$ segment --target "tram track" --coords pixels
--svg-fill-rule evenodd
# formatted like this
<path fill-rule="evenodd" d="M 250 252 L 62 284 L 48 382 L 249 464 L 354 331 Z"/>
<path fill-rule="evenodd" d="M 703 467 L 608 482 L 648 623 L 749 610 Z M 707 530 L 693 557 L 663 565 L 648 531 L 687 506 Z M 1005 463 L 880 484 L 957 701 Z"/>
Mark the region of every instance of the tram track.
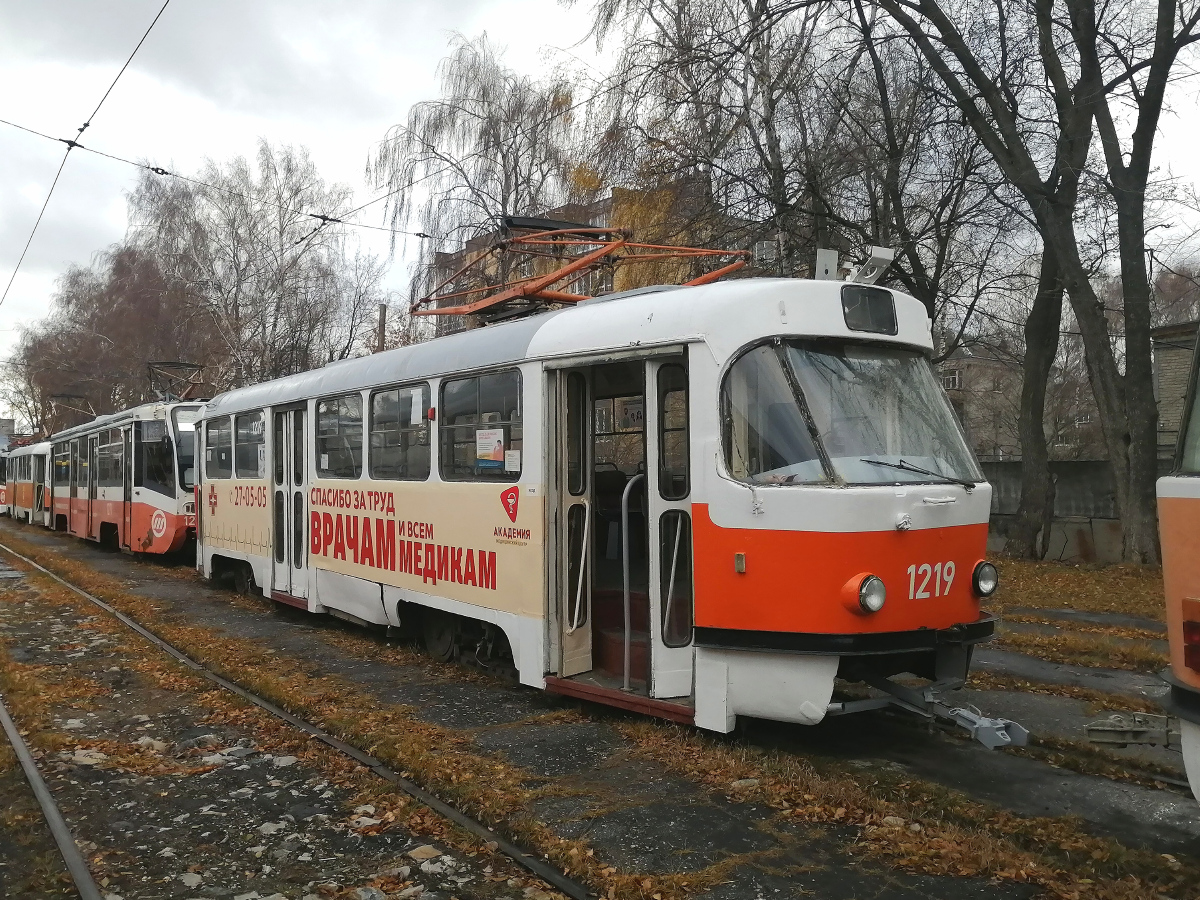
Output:
<path fill-rule="evenodd" d="M 239 684 L 214 672 L 143 625 L 103 600 L 7 545 L 0 542 L 0 550 L 25 564 L 86 600 L 199 676 L 244 700 L 347 757 L 449 821 L 495 848 L 522 868 L 574 900 L 592 900 L 596 893 L 510 841 L 492 829 L 426 790 L 373 756 L 336 737 Z M 15 725 L 0 701 L 0 719 L 27 776 L 82 900 L 101 900 L 102 895 L 77 848 L 69 830 Z"/>
<path fill-rule="evenodd" d="M 730 741 L 713 740 L 691 730 L 663 727 L 639 718 L 615 717 L 601 709 L 570 711 L 543 695 L 496 684 L 492 681 L 417 660 L 424 655 L 318 617 L 300 617 L 283 608 L 264 616 L 270 605 L 196 584 L 184 571 L 174 568 L 156 576 L 144 566 L 130 566 L 123 558 L 71 543 L 60 548 L 52 536 L 38 534 L 13 536 L 13 546 L 0 544 L 20 560 L 81 598 L 71 602 L 79 609 L 95 607 L 88 594 L 144 623 L 224 675 L 247 683 L 230 664 L 247 665 L 248 686 L 384 758 L 406 776 L 415 771 L 425 784 L 437 784 L 454 796 L 465 796 L 471 810 L 496 811 L 486 798 L 513 796 L 512 807 L 487 821 L 531 837 L 525 842 L 568 871 L 585 858 L 588 884 L 617 885 L 617 896 L 648 897 L 661 889 L 664 897 L 687 896 L 694 891 L 677 889 L 688 881 L 700 888 L 729 882 L 728 878 L 760 880 L 763 867 L 781 868 L 766 858 L 758 868 L 720 868 L 720 860 L 740 846 L 726 815 L 738 816 L 738 834 L 761 834 L 760 827 L 791 829 L 787 811 L 778 814 L 779 800 L 810 801 L 807 791 L 819 795 L 815 803 L 799 802 L 803 820 L 840 822 L 829 799 L 855 787 L 869 771 L 866 790 L 880 795 L 867 810 L 849 804 L 858 829 L 865 824 L 872 855 L 889 859 L 897 854 L 893 843 L 869 837 L 872 819 L 894 812 L 923 824 L 928 832 L 904 841 L 937 842 L 944 811 L 940 794 L 926 795 L 928 782 L 943 782 L 943 773 L 930 773 L 920 758 L 928 754 L 952 764 L 958 774 L 978 771 L 983 762 L 1003 781 L 1037 770 L 1045 776 L 1058 771 L 1043 764 L 979 750 L 956 741 L 933 740 L 896 716 L 876 721 L 888 731 L 882 742 L 898 746 L 897 765 L 877 753 L 877 739 L 867 746 L 844 728 L 788 729 L 775 740 L 760 732 Z M 695 785 L 671 782 L 681 794 L 663 812 L 675 817 L 699 806 L 724 823 L 719 850 L 708 849 L 703 829 L 679 838 L 690 853 L 700 852 L 705 871 L 671 861 L 647 845 L 655 839 L 637 821 L 644 815 L 658 816 L 661 793 L 654 785 L 656 764 Z M 344 710 L 366 710 L 370 702 L 413 705 L 393 720 L 402 730 L 410 724 L 436 743 L 434 752 L 456 753 L 455 744 L 465 739 L 466 757 L 486 761 L 477 768 L 430 768 L 411 741 L 382 750 L 380 720 L 347 718 Z M 837 847 L 816 841 L 821 853 L 834 853 L 813 865 L 813 839 L 780 835 L 779 851 L 811 872 L 838 872 L 851 863 L 854 883 L 869 891 L 880 886 L 869 867 L 837 855 Z M 993 815 L 969 808 L 967 797 L 960 797 L 952 816 L 1004 854 L 1019 854 L 1025 827 L 1008 819 L 998 829 Z M 611 758 L 598 772 L 589 766 L 577 777 L 568 773 L 557 788 L 547 781 L 563 751 L 575 755 L 598 751 Z M 489 784 L 486 794 L 453 783 L 453 771 L 485 774 L 495 769 L 497 760 L 512 767 L 504 775 L 505 795 Z M 579 822 L 586 839 L 575 857 L 571 842 L 581 833 L 557 817 L 571 794 L 582 797 L 573 808 L 587 813 Z M 785 883 L 806 888 L 832 888 L 817 876 L 791 872 Z M 648 783 L 638 774 L 639 786 L 628 785 L 630 761 L 648 773 Z M 812 763 L 829 774 L 807 786 Z M 937 897 L 949 897 L 950 884 L 927 886 Z M 762 776 L 762 787 L 729 789 L 731 782 L 742 785 Z M 1012 791 L 992 801 L 1012 810 Z M 521 786 L 545 783 L 550 794 Z M 617 876 L 605 876 L 603 866 L 617 866 Z M 266 674 L 282 660 L 281 676 Z M 1039 847 L 1044 843 L 1039 835 L 1030 846 Z M 717 891 L 713 896 L 743 896 Z M 953 869 L 942 874 L 967 874 Z M 439 723 L 430 731 L 424 723 Z M 595 848 L 596 864 L 589 861 Z"/>

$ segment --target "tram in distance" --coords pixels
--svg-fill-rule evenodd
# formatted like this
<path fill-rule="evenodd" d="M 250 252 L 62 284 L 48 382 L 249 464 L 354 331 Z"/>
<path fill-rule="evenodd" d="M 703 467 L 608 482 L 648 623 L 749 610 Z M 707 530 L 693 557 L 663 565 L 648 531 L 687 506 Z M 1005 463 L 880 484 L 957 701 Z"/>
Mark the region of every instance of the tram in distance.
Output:
<path fill-rule="evenodd" d="M 1170 661 L 1170 666 L 1163 676 L 1171 688 L 1164 705 L 1168 711 L 1179 718 L 1181 747 L 1187 778 L 1194 796 L 1200 800 L 1200 417 L 1198 413 L 1197 356 L 1193 361 L 1186 409 L 1171 473 L 1157 480 L 1157 494 Z"/>
<path fill-rule="evenodd" d="M 163 554 L 178 551 L 196 531 L 194 482 L 195 424 L 201 412 L 200 402 L 153 402 L 105 416 L 52 435 L 49 440 L 10 451 L 7 462 L 9 511 L 15 518 L 137 553 Z M 30 495 L 37 505 L 30 516 L 22 503 Z M 33 477 L 33 491 L 26 482 Z"/>
<path fill-rule="evenodd" d="M 995 621 L 980 604 L 996 587 L 996 569 L 984 560 L 991 494 L 928 359 L 933 347 L 926 309 L 911 296 L 873 286 L 827 281 L 749 279 L 701 286 L 642 289 L 465 332 L 217 395 L 203 410 L 197 567 L 209 578 L 231 574 L 275 601 L 364 623 L 418 628 L 435 658 L 510 656 L 521 683 L 728 732 L 739 714 L 811 725 L 854 705 L 832 703 L 835 677 L 878 685 L 903 672 L 943 685 L 962 684 L 974 644 L 992 636 Z"/>
<path fill-rule="evenodd" d="M 17 520 L 32 524 L 49 526 L 51 521 L 49 508 L 51 443 L 45 441 L 26 444 L 7 450 L 0 459 L 0 479 L 4 482 L 3 505 L 4 512 Z"/>

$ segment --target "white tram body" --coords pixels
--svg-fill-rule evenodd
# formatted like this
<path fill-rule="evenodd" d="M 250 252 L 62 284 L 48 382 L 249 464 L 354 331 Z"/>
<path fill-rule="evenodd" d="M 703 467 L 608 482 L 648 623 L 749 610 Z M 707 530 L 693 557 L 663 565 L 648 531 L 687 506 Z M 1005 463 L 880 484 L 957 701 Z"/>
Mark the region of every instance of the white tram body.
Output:
<path fill-rule="evenodd" d="M 49 502 L 50 490 L 50 442 L 43 441 L 14 448 L 8 451 L 5 472 L 6 479 L 4 501 L 6 512 L 15 519 L 32 524 L 48 526 L 50 522 Z"/>
<path fill-rule="evenodd" d="M 904 671 L 946 684 L 966 677 L 972 645 L 991 636 L 995 621 L 980 609 L 985 549 L 991 495 L 928 360 L 933 346 L 926 310 L 915 298 L 882 288 L 828 281 L 749 279 L 694 287 L 647 289 L 473 330 L 221 394 L 204 409 L 198 565 L 209 577 L 233 571 L 279 602 L 377 625 L 421 626 L 435 655 L 487 653 L 502 630 L 522 683 L 729 732 L 739 714 L 814 725 L 830 711 L 835 677 L 872 682 Z"/>
<path fill-rule="evenodd" d="M 177 551 L 196 530 L 194 482 L 195 424 L 203 405 L 196 402 L 153 402 L 105 416 L 54 434 L 47 446 L 52 448 L 52 517 L 45 523 L 54 529 L 135 552 L 159 554 Z"/>

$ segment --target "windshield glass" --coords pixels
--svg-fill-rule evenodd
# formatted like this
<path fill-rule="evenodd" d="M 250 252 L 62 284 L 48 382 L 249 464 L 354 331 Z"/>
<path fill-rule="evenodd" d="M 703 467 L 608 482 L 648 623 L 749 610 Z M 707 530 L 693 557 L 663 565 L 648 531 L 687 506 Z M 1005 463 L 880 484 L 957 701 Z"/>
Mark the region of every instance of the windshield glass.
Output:
<path fill-rule="evenodd" d="M 195 444 L 195 425 L 200 413 L 199 407 L 178 407 L 173 410 L 172 415 L 176 437 L 179 474 L 179 483 L 184 491 L 192 491 L 194 486 Z"/>
<path fill-rule="evenodd" d="M 832 475 L 846 484 L 929 482 L 947 478 L 981 482 L 982 476 L 955 420 L 953 411 L 926 358 L 919 352 L 886 345 L 794 340 L 753 349 L 738 360 L 727 375 L 722 391 L 726 462 L 733 477 L 757 483 L 813 482 Z"/>

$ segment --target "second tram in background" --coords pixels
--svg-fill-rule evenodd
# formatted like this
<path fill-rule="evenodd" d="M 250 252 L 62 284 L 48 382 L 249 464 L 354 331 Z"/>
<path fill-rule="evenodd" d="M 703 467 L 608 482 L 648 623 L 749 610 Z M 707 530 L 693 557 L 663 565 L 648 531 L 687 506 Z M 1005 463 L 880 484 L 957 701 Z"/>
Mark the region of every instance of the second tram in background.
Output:
<path fill-rule="evenodd" d="M 14 518 L 138 553 L 169 553 L 180 549 L 195 532 L 194 474 L 195 426 L 202 404 L 194 402 L 153 402 L 112 414 L 54 434 L 48 441 L 16 448 L 6 453 L 6 509 Z"/>
<path fill-rule="evenodd" d="M 1194 355 L 1188 398 L 1172 472 L 1157 482 L 1158 507 L 1171 668 L 1164 675 L 1170 686 L 1170 694 L 1164 705 L 1180 720 L 1180 735 L 1185 769 L 1193 794 L 1200 800 L 1200 409 L 1200 392 L 1197 385 L 1200 355 Z"/>

